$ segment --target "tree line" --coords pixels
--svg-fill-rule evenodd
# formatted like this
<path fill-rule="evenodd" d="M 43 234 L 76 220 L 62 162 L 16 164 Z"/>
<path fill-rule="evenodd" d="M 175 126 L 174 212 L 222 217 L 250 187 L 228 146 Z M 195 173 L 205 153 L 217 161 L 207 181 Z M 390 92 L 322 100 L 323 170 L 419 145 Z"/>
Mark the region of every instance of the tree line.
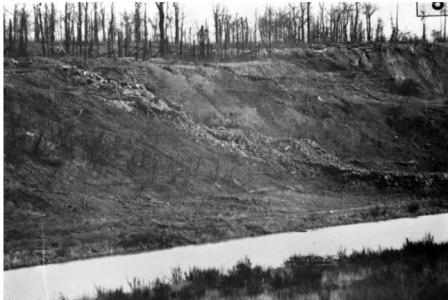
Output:
<path fill-rule="evenodd" d="M 16 4 L 7 22 L 4 12 L 4 35 L 5 55 L 24 56 L 29 55 L 31 42 L 39 46 L 42 56 L 61 54 L 89 57 L 107 56 L 112 57 L 133 57 L 144 60 L 157 56 L 172 56 L 190 58 L 201 58 L 258 55 L 259 51 L 264 48 L 269 54 L 273 48 L 314 44 L 340 44 L 349 43 L 426 41 L 426 28 L 423 20 L 423 31 L 421 37 L 413 36 L 408 32 L 401 32 L 398 27 L 398 6 L 395 17 L 390 18 L 392 33 L 388 38 L 384 33 L 384 19 L 373 17 L 378 10 L 374 4 L 363 2 L 350 3 L 344 2 L 327 6 L 323 3 L 318 3 L 318 8 L 312 9 L 316 3 L 308 2 L 292 3 L 282 8 L 265 7 L 261 14 L 255 13 L 253 22 L 249 22 L 248 17 L 230 13 L 224 4 L 215 4 L 212 8 L 212 26 L 207 21 L 194 27 L 185 26 L 185 13 L 179 3 L 158 2 L 152 3 L 135 2 L 132 11 L 118 12 L 113 3 L 79 2 L 77 3 L 65 3 L 62 11 L 57 11 L 54 3 L 34 4 L 32 8 Z M 433 38 L 446 41 L 446 16 L 441 31 L 433 31 Z"/>

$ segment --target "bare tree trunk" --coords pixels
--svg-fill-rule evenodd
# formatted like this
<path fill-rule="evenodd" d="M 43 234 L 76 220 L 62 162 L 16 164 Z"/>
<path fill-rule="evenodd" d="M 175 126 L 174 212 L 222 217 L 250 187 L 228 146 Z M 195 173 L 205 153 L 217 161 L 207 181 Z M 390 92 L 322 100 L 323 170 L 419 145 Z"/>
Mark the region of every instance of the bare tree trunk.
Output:
<path fill-rule="evenodd" d="M 41 39 L 42 51 L 44 57 L 46 55 L 45 38 L 43 26 L 42 19 L 42 15 L 41 11 L 40 4 L 38 4 L 38 8 L 39 26 L 41 34 Z"/>
<path fill-rule="evenodd" d="M 422 33 L 422 42 L 425 43 L 426 43 L 426 20 L 423 16 L 422 20 L 423 24 Z"/>
<path fill-rule="evenodd" d="M 301 2 L 300 1 L 300 5 L 301 15 L 300 22 L 301 38 L 301 42 L 304 43 L 305 41 L 305 14 L 306 10 L 305 5 Z"/>
<path fill-rule="evenodd" d="M 159 20 L 159 32 L 160 36 L 159 45 L 159 52 L 161 56 L 164 56 L 165 52 L 165 44 L 164 46 L 165 40 L 165 30 L 164 28 L 165 22 L 164 3 L 165 2 L 156 2 L 157 10 L 158 8 Z"/>
<path fill-rule="evenodd" d="M 75 55 L 76 44 L 75 33 L 75 7 L 73 3 L 71 7 L 72 9 L 73 17 L 71 19 L 71 35 L 72 55 Z"/>
<path fill-rule="evenodd" d="M 174 9 L 175 23 L 175 42 L 176 54 L 177 54 L 179 47 L 179 4 L 176 2 L 174 2 L 173 5 Z"/>
<path fill-rule="evenodd" d="M 183 54 L 183 47 L 184 39 L 185 35 L 183 27 L 184 27 L 184 14 L 182 11 L 182 16 L 180 29 L 181 33 L 180 42 L 180 50 L 179 48 L 180 56 L 184 55 Z"/>
<path fill-rule="evenodd" d="M 220 46 L 220 37 L 219 24 L 219 20 L 220 8 L 219 4 L 213 7 L 213 14 L 215 33 L 215 43 L 217 50 Z"/>
<path fill-rule="evenodd" d="M 89 38 L 88 36 L 88 32 L 89 26 L 88 28 L 89 23 L 88 12 L 88 2 L 85 2 L 84 7 L 85 11 L 84 16 L 85 21 L 84 22 L 84 31 L 85 35 L 84 40 L 84 63 L 86 63 L 87 55 L 87 50 Z"/>
<path fill-rule="evenodd" d="M 146 60 L 148 55 L 148 35 L 147 18 L 147 5 L 145 2 L 144 20 L 144 24 L 143 22 L 144 28 L 144 39 L 143 56 L 143 60 Z"/>
<path fill-rule="evenodd" d="M 118 30 L 118 57 L 122 57 L 123 55 L 123 34 L 121 30 Z"/>
<path fill-rule="evenodd" d="M 135 55 L 135 59 L 138 60 L 140 43 L 141 33 L 141 22 L 140 9 L 141 3 L 135 2 L 135 6 L 134 23 L 134 30 L 136 46 Z"/>
<path fill-rule="evenodd" d="M 78 2 L 78 12 L 77 31 L 77 35 L 78 51 L 78 55 L 82 55 L 82 3 L 80 2 Z"/>
<path fill-rule="evenodd" d="M 46 44 L 47 54 L 50 54 L 50 45 L 49 22 L 49 18 L 48 7 L 47 3 L 45 3 L 45 7 L 44 24 L 44 28 Z"/>
<path fill-rule="evenodd" d="M 13 32 L 12 45 L 11 49 L 15 56 L 18 52 L 18 34 L 19 20 L 18 4 L 16 4 L 14 5 L 13 18 Z"/>
<path fill-rule="evenodd" d="M 70 41 L 71 37 L 70 36 L 70 14 L 68 5 L 70 4 L 66 3 L 65 4 L 65 13 L 64 20 L 65 38 L 65 51 L 68 53 L 70 53 Z"/>
<path fill-rule="evenodd" d="M 443 36 L 443 40 L 446 42 L 447 41 L 447 37 L 446 33 L 447 29 L 447 22 L 448 6 L 447 8 L 448 4 L 448 3 L 445 3 L 444 12 L 444 21 Z"/>
<path fill-rule="evenodd" d="M 51 3 L 50 23 L 50 40 L 51 52 L 53 55 L 54 51 L 55 35 L 55 10 L 54 3 Z"/>
<path fill-rule="evenodd" d="M 125 28 L 123 29 L 125 30 L 124 35 L 124 55 L 126 58 L 129 54 L 130 45 L 131 35 L 131 25 L 129 19 L 129 17 L 126 12 L 125 12 L 124 16 L 123 16 Z"/>
<path fill-rule="evenodd" d="M 34 40 L 35 42 L 39 42 L 40 41 L 40 37 L 39 20 L 37 6 L 35 5 L 33 6 L 34 14 Z"/>
<path fill-rule="evenodd" d="M 28 29 L 28 18 L 27 11 L 26 13 L 24 6 L 20 14 L 19 31 L 19 55 L 22 56 L 27 56 L 27 49 Z"/>
<path fill-rule="evenodd" d="M 103 46 L 106 42 L 106 38 L 107 40 L 106 33 L 106 20 L 105 11 L 105 7 L 102 5 L 100 9 L 101 22 L 102 34 L 102 40 Z"/>
<path fill-rule="evenodd" d="M 109 57 L 114 56 L 114 49 L 116 24 L 114 23 L 116 22 L 115 20 L 114 3 L 112 3 L 111 6 L 111 15 L 109 24 L 108 39 L 107 43 L 108 45 L 108 53 Z"/>
<path fill-rule="evenodd" d="M 359 2 L 356 2 L 355 5 L 355 14 L 354 25 L 353 32 L 354 30 L 354 35 L 355 39 L 358 39 L 358 28 L 359 12 Z"/>
<path fill-rule="evenodd" d="M 310 44 L 311 44 L 311 32 L 310 28 L 311 22 L 311 17 L 310 8 L 311 2 L 307 2 L 307 43 Z"/>
<path fill-rule="evenodd" d="M 99 48 L 98 25 L 98 11 L 97 2 L 94 2 L 94 18 L 93 31 L 94 35 L 93 35 L 95 46 L 96 44 L 96 52 L 99 53 Z"/>
<path fill-rule="evenodd" d="M 13 50 L 13 26 L 12 21 L 13 20 L 9 19 L 8 37 L 8 41 L 9 55 L 14 55 Z"/>

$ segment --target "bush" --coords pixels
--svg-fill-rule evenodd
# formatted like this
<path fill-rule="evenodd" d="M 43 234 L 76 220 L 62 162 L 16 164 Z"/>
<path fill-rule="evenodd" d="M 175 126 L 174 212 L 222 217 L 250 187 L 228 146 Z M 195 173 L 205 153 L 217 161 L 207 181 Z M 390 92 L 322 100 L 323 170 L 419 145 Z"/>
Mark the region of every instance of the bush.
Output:
<path fill-rule="evenodd" d="M 178 292 L 177 295 L 180 299 L 199 299 L 203 297 L 205 295 L 207 288 L 204 284 L 196 282 L 194 283 L 188 283 L 183 285 Z"/>
<path fill-rule="evenodd" d="M 248 280 L 246 284 L 246 288 L 248 295 L 253 296 L 254 296 L 258 295 L 262 293 L 264 289 L 263 285 L 264 281 L 264 274 L 263 270 L 260 266 L 256 266 L 252 269 L 251 274 L 252 274 L 250 280 Z"/>
<path fill-rule="evenodd" d="M 201 283 L 212 289 L 218 287 L 219 282 L 222 275 L 217 269 L 207 269 L 203 270 L 195 268 L 192 268 L 186 276 L 186 280 L 195 284 L 197 283 Z"/>
<path fill-rule="evenodd" d="M 153 291 L 151 299 L 158 300 L 167 300 L 171 298 L 171 296 L 172 290 L 170 285 L 158 279 L 157 278 L 153 285 L 152 291 Z"/>

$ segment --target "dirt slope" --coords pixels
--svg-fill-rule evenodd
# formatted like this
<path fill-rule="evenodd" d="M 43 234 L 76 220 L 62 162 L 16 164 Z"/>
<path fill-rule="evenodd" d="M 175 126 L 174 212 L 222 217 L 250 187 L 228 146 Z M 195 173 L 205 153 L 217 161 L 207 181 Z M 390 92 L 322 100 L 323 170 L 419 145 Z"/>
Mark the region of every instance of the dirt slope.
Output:
<path fill-rule="evenodd" d="M 256 61 L 198 64 L 156 60 L 145 62 L 122 59 L 89 61 L 87 69 L 72 59 L 49 59 L 5 60 L 5 264 L 7 268 L 41 263 L 43 244 L 46 262 L 165 247 L 282 231 L 301 230 L 312 227 L 441 211 L 447 209 L 448 179 L 448 120 L 446 91 L 447 65 L 447 49 L 442 47 L 421 48 L 400 46 L 396 48 L 337 48 L 276 51 L 274 57 Z"/>

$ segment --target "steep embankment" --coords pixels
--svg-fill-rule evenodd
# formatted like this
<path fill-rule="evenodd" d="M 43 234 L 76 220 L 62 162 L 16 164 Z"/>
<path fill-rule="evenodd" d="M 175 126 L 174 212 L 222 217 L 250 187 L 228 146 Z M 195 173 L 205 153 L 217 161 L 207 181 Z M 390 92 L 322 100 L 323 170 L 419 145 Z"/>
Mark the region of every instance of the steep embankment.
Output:
<path fill-rule="evenodd" d="M 46 262 L 224 239 L 257 234 L 310 228 L 320 226 L 446 210 L 448 145 L 447 100 L 443 93 L 446 87 L 446 48 L 422 49 L 399 47 L 395 49 L 338 49 L 275 51 L 275 58 L 246 62 L 194 64 L 162 61 L 104 60 L 89 61 L 89 70 L 77 66 L 75 61 L 37 58 L 5 62 L 5 268 L 41 263 L 43 248 Z"/>

